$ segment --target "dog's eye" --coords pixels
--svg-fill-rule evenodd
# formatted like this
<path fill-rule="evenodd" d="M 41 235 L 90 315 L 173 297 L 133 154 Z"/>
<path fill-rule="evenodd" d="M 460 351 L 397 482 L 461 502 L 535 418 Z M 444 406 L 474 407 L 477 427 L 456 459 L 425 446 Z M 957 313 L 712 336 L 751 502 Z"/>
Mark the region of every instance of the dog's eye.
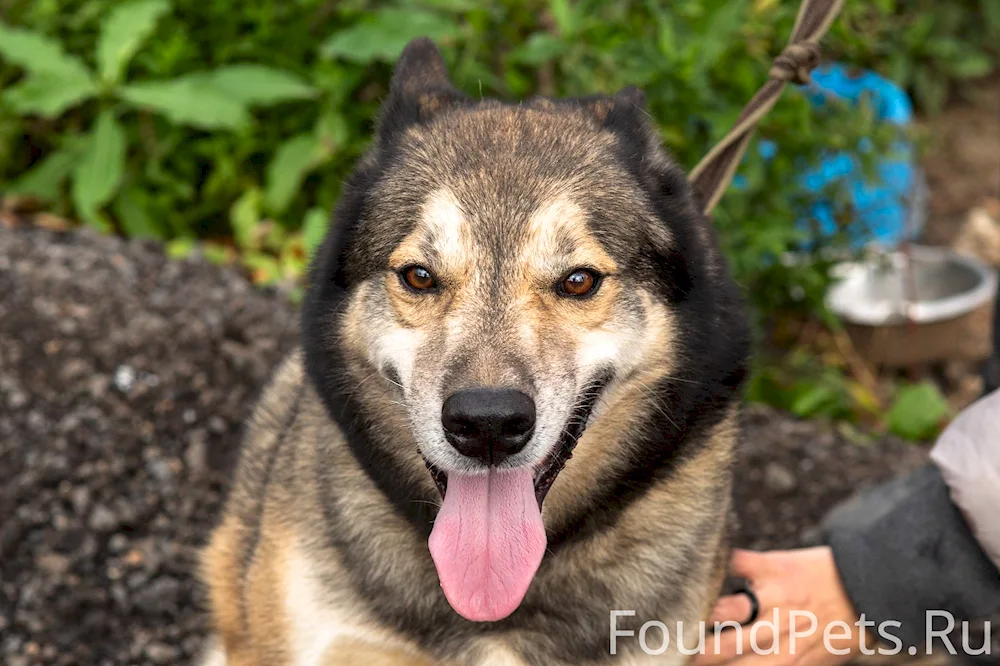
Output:
<path fill-rule="evenodd" d="M 403 268 L 399 273 L 400 277 L 405 286 L 414 291 L 423 292 L 432 290 L 437 287 L 437 282 L 433 275 L 427 268 L 417 265 L 414 265 Z"/>
<path fill-rule="evenodd" d="M 578 298 L 588 296 L 595 292 L 600 284 L 601 276 L 588 269 L 578 268 L 569 273 L 557 286 L 557 292 L 562 296 Z"/>

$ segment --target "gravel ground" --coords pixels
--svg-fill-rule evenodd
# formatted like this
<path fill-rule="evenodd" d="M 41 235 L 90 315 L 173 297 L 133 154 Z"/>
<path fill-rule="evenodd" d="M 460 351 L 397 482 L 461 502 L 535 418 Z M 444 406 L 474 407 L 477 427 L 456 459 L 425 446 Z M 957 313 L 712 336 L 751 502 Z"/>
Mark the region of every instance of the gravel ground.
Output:
<path fill-rule="evenodd" d="M 821 543 L 816 524 L 830 508 L 853 492 L 900 474 L 915 470 L 928 460 L 926 448 L 889 437 L 875 439 L 835 428 L 821 421 L 799 421 L 767 407 L 752 405 L 745 410 L 745 434 L 736 476 L 734 541 L 737 546 L 754 549 L 785 548 Z"/>
<path fill-rule="evenodd" d="M 84 234 L 58 235 L 33 230 L 0 230 L 0 581 L 0 662 L 13 666 L 32 664 L 187 664 L 202 642 L 202 596 L 191 575 L 194 553 L 214 521 L 242 424 L 271 367 L 295 341 L 295 314 L 277 295 L 259 292 L 237 275 L 197 261 L 168 262 L 155 246 Z"/>
<path fill-rule="evenodd" d="M 253 289 L 241 276 L 196 260 L 168 262 L 155 245 L 79 233 L 65 234 L 0 227 L 0 661 L 11 666 L 37 664 L 187 664 L 198 651 L 204 635 L 203 594 L 192 578 L 193 557 L 217 515 L 244 419 L 269 371 L 295 342 L 295 312 L 279 295 Z M 854 444 L 826 424 L 796 421 L 767 409 L 747 410 L 747 436 L 738 472 L 736 544 L 758 548 L 796 545 L 815 541 L 815 522 L 827 508 L 856 488 L 922 464 L 925 450 L 890 439 Z"/>

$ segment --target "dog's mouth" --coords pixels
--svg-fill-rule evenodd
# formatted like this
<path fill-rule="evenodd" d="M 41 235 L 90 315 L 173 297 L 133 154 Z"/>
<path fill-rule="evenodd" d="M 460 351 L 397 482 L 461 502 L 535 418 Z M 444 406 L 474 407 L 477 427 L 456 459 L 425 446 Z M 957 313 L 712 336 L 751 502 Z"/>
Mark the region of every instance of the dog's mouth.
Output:
<path fill-rule="evenodd" d="M 570 458 L 606 383 L 602 381 L 589 385 L 570 416 L 557 445 L 538 466 L 503 469 L 491 467 L 484 473 L 453 473 L 452 477 L 428 463 L 428 467 L 442 497 L 442 505 L 432 530 L 428 544 L 445 596 L 457 613 L 472 621 L 496 621 L 508 616 L 519 606 L 540 564 L 546 548 L 545 530 L 541 517 L 541 506 L 553 483 Z"/>
<path fill-rule="evenodd" d="M 578 441 L 582 436 L 594 408 L 607 383 L 607 379 L 601 378 L 590 383 L 576 402 L 577 407 L 572 412 L 557 444 L 535 469 L 533 479 L 535 495 L 539 509 L 557 477 L 571 457 Z M 443 500 L 446 494 L 448 482 L 447 473 L 430 463 L 425 456 L 424 461 Z"/>

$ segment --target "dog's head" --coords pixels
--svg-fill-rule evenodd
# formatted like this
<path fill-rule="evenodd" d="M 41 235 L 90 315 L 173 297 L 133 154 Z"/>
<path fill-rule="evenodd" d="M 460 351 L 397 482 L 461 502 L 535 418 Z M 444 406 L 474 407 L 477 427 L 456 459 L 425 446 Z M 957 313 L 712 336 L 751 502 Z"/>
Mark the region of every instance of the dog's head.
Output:
<path fill-rule="evenodd" d="M 430 543 L 445 592 L 457 611 L 472 619 L 499 619 L 518 606 L 546 544 L 538 509 L 588 423 L 605 422 L 606 441 L 581 441 L 578 459 L 593 460 L 593 468 L 566 469 L 564 476 L 577 475 L 578 495 L 599 496 L 612 490 L 585 487 L 594 470 L 604 467 L 610 485 L 630 467 L 662 468 L 699 415 L 726 402 L 742 378 L 746 342 L 742 318 L 708 223 L 698 211 L 684 174 L 665 156 L 635 88 L 607 97 L 566 100 L 539 99 L 516 105 L 466 98 L 451 86 L 438 51 L 428 40 L 416 40 L 405 50 L 394 74 L 372 149 L 346 184 L 332 229 L 314 264 L 304 315 L 304 346 L 311 378 L 373 478 L 407 513 L 434 478 L 444 499 Z M 618 448 L 613 431 L 649 434 L 663 428 L 652 444 L 606 457 L 600 447 Z"/>

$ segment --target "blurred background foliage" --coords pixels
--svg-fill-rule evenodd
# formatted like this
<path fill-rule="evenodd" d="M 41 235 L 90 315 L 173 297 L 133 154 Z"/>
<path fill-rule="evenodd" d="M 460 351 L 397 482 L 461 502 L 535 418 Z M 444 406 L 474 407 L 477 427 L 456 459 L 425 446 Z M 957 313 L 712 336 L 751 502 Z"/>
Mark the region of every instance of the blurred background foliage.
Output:
<path fill-rule="evenodd" d="M 469 94 L 506 97 L 610 93 L 630 83 L 642 87 L 665 144 L 688 169 L 728 130 L 744 104 L 765 80 L 770 63 L 790 33 L 799 0 L 496 0 L 238 0 L 0 0 L 0 194 L 32 196 L 54 213 L 110 232 L 161 239 L 178 256 L 198 247 L 210 260 L 242 263 L 259 284 L 299 285 L 310 252 L 322 237 L 345 175 L 368 143 L 377 106 L 385 96 L 392 62 L 410 38 L 426 34 L 441 45 L 457 86 Z M 742 186 L 731 189 L 717 210 L 716 223 L 735 272 L 753 304 L 759 329 L 789 310 L 824 317 L 822 299 L 828 280 L 825 265 L 846 239 L 834 237 L 810 244 L 810 231 L 794 222 L 808 202 L 795 178 L 827 151 L 855 151 L 862 136 L 884 151 L 893 139 L 893 129 L 878 125 L 867 105 L 812 107 L 798 91 L 788 91 L 757 134 L 778 144 L 777 155 L 766 161 L 753 146 L 741 170 Z M 1000 40 L 1000 3 L 995 0 L 877 0 L 849 3 L 823 46 L 826 57 L 879 71 L 909 89 L 921 111 L 933 113 L 972 80 L 996 70 Z M 781 397 L 789 408 L 806 415 L 832 402 L 831 414 L 854 402 L 849 384 L 833 386 L 822 377 L 808 385 L 820 395 Z M 814 260 L 790 264 L 776 260 L 790 248 L 809 247 Z M 768 375 L 760 373 L 751 388 L 767 399 Z"/>

